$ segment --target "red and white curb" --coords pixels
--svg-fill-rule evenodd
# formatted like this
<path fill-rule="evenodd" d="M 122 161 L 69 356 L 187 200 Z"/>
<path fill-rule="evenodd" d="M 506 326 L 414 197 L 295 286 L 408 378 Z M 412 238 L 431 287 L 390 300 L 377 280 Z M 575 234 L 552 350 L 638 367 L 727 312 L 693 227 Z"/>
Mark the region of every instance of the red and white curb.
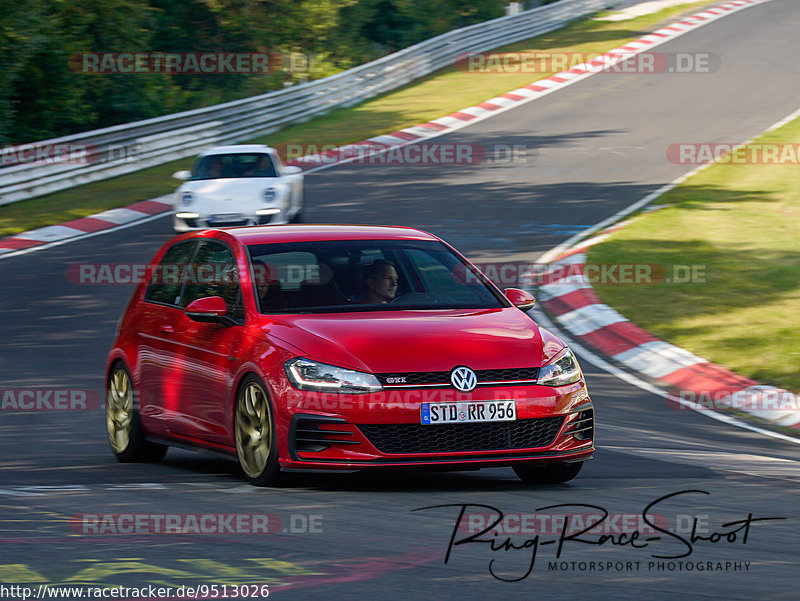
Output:
<path fill-rule="evenodd" d="M 110 230 L 135 225 L 149 219 L 155 218 L 172 209 L 171 194 L 159 198 L 135 203 L 126 207 L 107 210 L 90 216 L 73 220 L 57 225 L 42 227 L 9 237 L 0 239 L 0 257 L 6 254 L 19 252 L 38 247 L 49 246 L 87 237 Z"/>
<path fill-rule="evenodd" d="M 733 0 L 700 12 L 664 27 L 588 61 L 574 66 L 570 69 L 536 81 L 478 104 L 428 122 L 371 138 L 361 142 L 346 145 L 321 153 L 303 156 L 288 163 L 309 173 L 352 161 L 360 157 L 388 152 L 395 148 L 417 143 L 449 133 L 535 100 L 601 72 L 603 67 L 609 67 L 730 14 L 772 0 Z M 172 209 L 171 194 L 160 198 L 135 203 L 127 207 L 115 209 L 56 225 L 35 229 L 0 240 L 0 258 L 23 253 L 35 248 L 60 244 L 73 239 L 84 238 L 104 231 L 132 225 L 153 218 Z"/>
<path fill-rule="evenodd" d="M 627 319 L 611 307 L 600 302 L 591 285 L 579 276 L 541 285 L 537 290 L 538 299 L 546 312 L 571 336 L 632 371 L 657 382 L 671 390 L 667 399 L 681 407 L 706 409 L 722 408 L 743 411 L 775 425 L 800 430 L 800 397 L 792 392 L 770 386 L 765 386 L 697 356 L 686 350 L 656 338 Z M 579 243 L 552 261 L 551 265 L 559 265 L 561 270 L 571 269 L 582 274 L 581 266 L 586 263 L 586 249 L 606 239 L 610 233 L 626 226 L 629 221 L 611 227 L 595 237 Z"/>

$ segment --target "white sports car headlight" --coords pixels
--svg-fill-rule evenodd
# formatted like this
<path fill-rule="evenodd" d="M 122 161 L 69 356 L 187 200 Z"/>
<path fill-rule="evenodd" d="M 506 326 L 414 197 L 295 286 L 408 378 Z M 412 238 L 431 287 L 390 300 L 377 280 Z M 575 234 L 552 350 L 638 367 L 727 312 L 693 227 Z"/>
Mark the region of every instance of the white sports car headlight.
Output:
<path fill-rule="evenodd" d="M 284 367 L 290 381 L 295 388 L 310 391 L 359 394 L 381 390 L 382 386 L 374 375 L 366 373 L 330 365 L 303 358 L 296 358 L 287 362 Z"/>
<path fill-rule="evenodd" d="M 581 377 L 581 371 L 576 358 L 568 348 L 567 350 L 551 362 L 540 368 L 537 384 L 549 386 L 560 386 L 577 382 Z"/>

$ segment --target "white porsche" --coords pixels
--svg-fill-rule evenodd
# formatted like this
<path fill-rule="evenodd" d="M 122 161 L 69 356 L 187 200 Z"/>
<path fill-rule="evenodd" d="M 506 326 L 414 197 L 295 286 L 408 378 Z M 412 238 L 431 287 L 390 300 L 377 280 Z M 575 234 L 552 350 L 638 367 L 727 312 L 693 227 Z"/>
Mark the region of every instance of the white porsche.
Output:
<path fill-rule="evenodd" d="M 184 182 L 176 191 L 174 197 L 174 231 L 182 232 L 210 227 L 220 227 L 302 222 L 304 202 L 302 170 L 298 167 L 283 165 L 276 150 L 266 145 L 247 145 L 215 146 L 199 155 L 192 171 L 178 171 L 172 176 Z"/>

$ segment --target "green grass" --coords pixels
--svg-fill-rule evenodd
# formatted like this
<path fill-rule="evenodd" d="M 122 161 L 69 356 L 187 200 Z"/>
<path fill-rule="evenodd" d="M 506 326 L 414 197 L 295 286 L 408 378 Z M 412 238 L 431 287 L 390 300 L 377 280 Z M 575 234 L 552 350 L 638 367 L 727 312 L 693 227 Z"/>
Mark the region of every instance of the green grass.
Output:
<path fill-rule="evenodd" d="M 745 165 L 717 164 L 697 174 L 656 202 L 667 207 L 635 218 L 632 224 L 588 250 L 588 263 L 636 263 L 663 264 L 669 272 L 673 264 L 702 266 L 707 281 L 700 283 L 615 286 L 596 285 L 598 296 L 632 321 L 657 336 L 750 378 L 796 391 L 800 390 L 800 171 L 797 164 L 777 165 Z M 760 138 L 757 142 L 800 142 L 800 119 Z"/>
<path fill-rule="evenodd" d="M 355 142 L 431 120 L 548 76 L 553 73 L 469 73 L 450 67 L 402 88 L 353 107 L 337 110 L 308 122 L 287 127 L 280 131 L 252 141 L 278 146 L 289 143 L 304 145 L 343 144 Z M 167 194 L 177 188 L 178 182 L 170 177 L 173 171 L 190 168 L 193 159 L 185 159 L 100 182 L 88 184 L 45 196 L 0 207 L 0 237 L 89 215 L 104 210 Z M 520 42 L 498 50 L 515 52 L 602 53 L 637 38 L 677 15 L 696 10 L 701 6 L 716 4 L 717 0 L 704 1 L 667 8 L 657 13 L 626 21 L 612 22 L 584 19 L 555 32 Z"/>

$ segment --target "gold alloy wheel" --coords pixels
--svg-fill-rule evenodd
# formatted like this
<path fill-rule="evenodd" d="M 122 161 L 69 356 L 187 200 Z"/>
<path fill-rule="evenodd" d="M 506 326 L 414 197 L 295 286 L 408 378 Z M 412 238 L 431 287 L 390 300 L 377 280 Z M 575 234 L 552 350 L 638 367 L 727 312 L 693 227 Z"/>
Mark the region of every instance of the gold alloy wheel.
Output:
<path fill-rule="evenodd" d="M 130 379 L 126 371 L 120 367 L 113 371 L 110 379 L 107 393 L 106 412 L 107 429 L 110 443 L 114 451 L 118 454 L 123 453 L 129 446 L 133 420 L 133 393 Z"/>
<path fill-rule="evenodd" d="M 271 412 L 268 400 L 263 386 L 259 383 L 251 381 L 244 386 L 240 392 L 237 404 L 235 431 L 237 451 L 242 469 L 250 478 L 258 478 L 264 471 L 268 461 L 273 442 Z"/>

